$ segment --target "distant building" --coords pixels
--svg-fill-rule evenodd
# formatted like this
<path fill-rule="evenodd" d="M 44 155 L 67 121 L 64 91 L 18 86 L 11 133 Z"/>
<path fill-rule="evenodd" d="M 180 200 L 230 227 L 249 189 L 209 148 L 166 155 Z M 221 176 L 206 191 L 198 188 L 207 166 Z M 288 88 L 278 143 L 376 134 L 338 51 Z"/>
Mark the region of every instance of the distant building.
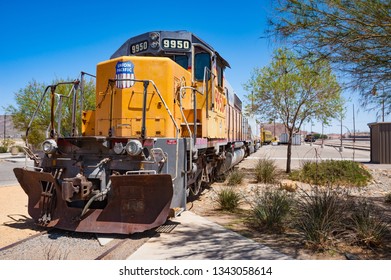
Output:
<path fill-rule="evenodd" d="M 274 137 L 275 136 L 280 137 L 280 135 L 284 133 L 288 133 L 287 129 L 286 129 L 284 124 L 280 123 L 261 123 L 261 127 L 265 130 L 270 130 Z M 308 133 L 305 131 L 294 132 L 298 134 L 306 135 Z"/>
<path fill-rule="evenodd" d="M 333 133 L 331 134 L 327 134 L 329 140 L 330 139 L 340 139 L 340 136 L 342 135 Z"/>

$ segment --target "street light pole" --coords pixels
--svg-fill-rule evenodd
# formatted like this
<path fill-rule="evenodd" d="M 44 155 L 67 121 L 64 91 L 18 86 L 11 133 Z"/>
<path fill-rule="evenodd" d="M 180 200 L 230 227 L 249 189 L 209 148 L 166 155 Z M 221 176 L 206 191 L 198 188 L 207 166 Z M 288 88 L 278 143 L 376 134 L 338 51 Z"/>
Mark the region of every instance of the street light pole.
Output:
<path fill-rule="evenodd" d="M 383 94 L 381 95 L 381 99 L 382 115 L 382 122 L 384 122 L 385 118 L 385 93 L 384 84 L 382 85 L 383 89 Z M 377 96 L 377 90 L 376 83 L 371 91 L 372 95 Z"/>
<path fill-rule="evenodd" d="M 4 133 L 3 137 L 4 135 L 4 140 L 3 145 L 5 145 L 6 137 L 6 114 L 4 114 Z"/>
<path fill-rule="evenodd" d="M 355 145 L 356 136 L 355 121 L 355 112 L 354 103 L 353 106 L 353 145 Z"/>
<path fill-rule="evenodd" d="M 384 88 L 383 86 L 383 90 L 382 103 L 382 122 L 386 121 L 385 120 L 385 99 L 384 92 Z"/>
<path fill-rule="evenodd" d="M 343 123 L 342 125 L 343 117 L 341 113 L 341 123 L 340 127 L 341 125 L 340 138 L 340 146 L 339 151 L 342 152 L 343 152 L 343 142 L 342 138 L 343 128 Z"/>

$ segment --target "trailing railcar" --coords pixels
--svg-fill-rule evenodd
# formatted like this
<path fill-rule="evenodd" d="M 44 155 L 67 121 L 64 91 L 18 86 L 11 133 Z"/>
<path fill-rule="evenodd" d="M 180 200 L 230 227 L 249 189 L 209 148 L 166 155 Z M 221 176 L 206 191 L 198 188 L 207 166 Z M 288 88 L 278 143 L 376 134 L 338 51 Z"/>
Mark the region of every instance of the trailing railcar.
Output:
<path fill-rule="evenodd" d="M 268 130 L 263 130 L 262 128 L 261 135 L 261 140 L 263 144 L 270 144 L 273 140 L 273 136 L 272 132 Z"/>
<path fill-rule="evenodd" d="M 203 184 L 211 183 L 241 161 L 247 155 L 253 151 L 253 142 L 249 137 L 248 124 L 242 114 L 242 103 L 224 77 L 224 71 L 230 64 L 209 45 L 192 33 L 185 31 L 158 31 L 145 33 L 129 39 L 107 60 L 97 64 L 96 75 L 96 110 L 81 111 L 77 109 L 83 97 L 83 71 L 81 79 L 73 82 L 72 122 L 70 131 L 61 131 L 61 117 L 56 117 L 56 88 L 63 84 L 49 85 L 44 94 L 51 94 L 52 110 L 47 139 L 43 143 L 41 151 L 32 151 L 26 141 L 25 151 L 35 162 L 35 168 L 15 168 L 14 172 L 21 186 L 28 196 L 28 211 L 32 218 L 43 226 L 83 232 L 112 233 L 130 234 L 147 230 L 163 224 L 169 216 L 185 210 L 187 198 L 200 192 Z M 31 124 L 32 120 L 26 134 L 27 140 Z M 81 125 L 75 121 L 80 117 Z"/>

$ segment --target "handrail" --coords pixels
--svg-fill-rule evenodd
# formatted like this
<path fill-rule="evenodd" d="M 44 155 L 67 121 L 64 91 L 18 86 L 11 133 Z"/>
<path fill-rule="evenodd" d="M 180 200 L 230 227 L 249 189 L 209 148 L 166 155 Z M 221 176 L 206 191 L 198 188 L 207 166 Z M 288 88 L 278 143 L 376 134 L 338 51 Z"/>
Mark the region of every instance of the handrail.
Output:
<path fill-rule="evenodd" d="M 33 115 L 30 119 L 30 121 L 27 127 L 25 136 L 26 138 L 26 147 L 28 147 L 28 137 L 29 131 L 31 127 L 32 123 L 35 118 L 38 111 L 41 107 L 41 105 L 48 90 L 48 89 L 52 87 L 50 84 L 49 86 L 47 86 L 43 94 L 42 95 L 37 107 L 33 114 Z"/>
<path fill-rule="evenodd" d="M 209 68 L 205 67 L 204 70 L 203 87 L 203 91 L 206 92 L 206 117 L 209 118 L 209 89 L 208 84 L 209 79 L 207 79 L 207 74 L 209 74 L 211 78 L 212 84 L 212 90 L 211 88 L 212 94 L 212 106 L 214 109 L 214 79 L 216 76 Z M 213 79 L 212 77 L 213 75 Z"/>
<path fill-rule="evenodd" d="M 176 129 L 176 158 L 175 177 L 171 179 L 174 181 L 178 177 L 179 151 L 179 136 L 180 128 L 176 122 L 164 99 L 161 94 L 153 80 L 128 79 L 109 79 L 109 83 L 111 82 L 124 81 L 139 82 L 144 84 L 144 89 L 145 87 L 144 94 L 144 103 L 146 103 L 146 93 L 147 95 L 146 87 L 148 87 L 149 83 L 151 83 L 156 91 L 156 92 L 163 104 L 173 123 Z M 143 110 L 146 110 L 146 104 L 143 104 Z M 143 114 L 143 119 L 146 117 L 144 113 Z M 145 127 L 145 120 L 143 120 L 144 125 Z"/>
<path fill-rule="evenodd" d="M 192 168 L 192 161 L 193 153 L 192 155 L 193 147 L 195 144 L 195 139 L 193 139 L 193 135 L 189 126 L 187 119 L 184 114 L 182 107 L 182 92 L 187 89 L 192 89 L 194 93 L 194 104 L 195 102 L 194 108 L 196 108 L 196 98 L 195 90 L 193 87 L 185 86 L 180 88 L 179 99 L 179 106 L 182 117 L 184 121 L 189 134 L 189 138 L 193 140 L 194 141 L 190 141 L 189 158 L 189 168 Z M 194 111 L 194 134 L 196 134 L 196 109 Z"/>
<path fill-rule="evenodd" d="M 175 120 L 175 119 L 172 114 L 162 96 L 156 85 L 153 80 L 148 80 L 130 79 L 109 79 L 110 82 L 125 81 L 137 82 L 146 83 L 144 82 L 150 83 L 152 84 L 158 95 L 163 104 L 171 119 L 176 129 L 176 138 L 178 138 L 179 133 L 180 129 Z"/>
<path fill-rule="evenodd" d="M 57 134 L 61 135 L 60 129 L 61 125 L 62 113 L 61 115 L 62 104 L 63 98 L 69 98 L 73 89 L 73 86 L 68 95 L 68 96 L 55 93 L 53 94 L 59 98 L 57 104 L 54 114 L 56 116 L 57 116 L 58 121 L 57 122 Z M 49 124 L 47 129 L 46 132 L 46 138 L 48 138 L 50 134 L 51 125 Z M 56 115 L 59 114 L 58 116 Z"/>
<path fill-rule="evenodd" d="M 194 133 L 196 133 L 196 116 L 197 118 L 196 111 L 196 92 L 200 93 L 202 95 L 204 94 L 197 89 L 197 88 L 189 86 L 182 86 L 180 89 L 180 105 L 182 104 L 182 93 L 184 90 L 191 89 L 193 92 L 194 102 L 193 106 L 194 116 Z M 189 133 L 191 139 L 192 137 L 193 139 L 192 134 L 189 125 L 182 109 L 182 106 L 180 106 L 180 109 L 182 116 L 185 121 L 185 124 Z"/>
<path fill-rule="evenodd" d="M 76 80 L 72 82 L 60 82 L 56 84 L 50 85 L 48 85 L 45 89 L 43 94 L 42 95 L 37 107 L 33 114 L 27 127 L 25 136 L 26 138 L 25 143 L 26 141 L 26 146 L 28 146 L 28 137 L 31 126 L 39 110 L 43 106 L 41 106 L 43 102 L 47 92 L 50 88 L 51 92 L 51 103 L 50 124 L 48 129 L 47 130 L 47 135 L 45 136 L 53 138 L 55 137 L 54 122 L 54 114 L 55 116 L 54 107 L 54 99 L 56 87 L 59 85 L 68 84 L 72 84 L 74 85 L 79 83 L 79 80 Z M 48 136 L 49 130 L 51 130 L 49 135 Z"/>

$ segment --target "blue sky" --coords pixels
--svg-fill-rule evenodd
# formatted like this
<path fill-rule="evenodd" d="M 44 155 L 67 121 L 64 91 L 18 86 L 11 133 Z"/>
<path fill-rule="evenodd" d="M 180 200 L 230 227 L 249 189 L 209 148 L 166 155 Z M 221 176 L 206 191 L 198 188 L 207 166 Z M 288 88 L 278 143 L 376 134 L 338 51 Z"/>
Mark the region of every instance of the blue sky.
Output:
<path fill-rule="evenodd" d="M 249 79 L 254 68 L 266 66 L 270 61 L 274 46 L 269 40 L 260 38 L 264 35 L 267 19 L 272 7 L 269 0 L 259 1 L 252 0 L 240 2 L 236 1 L 149 1 L 89 1 L 55 1 L 0 1 L 0 40 L 0 114 L 4 113 L 3 107 L 15 103 L 14 94 L 34 79 L 39 82 L 49 84 L 56 78 L 76 79 L 81 71 L 95 73 L 96 64 L 109 58 L 128 38 L 145 32 L 157 30 L 184 30 L 191 31 L 214 47 L 232 65 L 225 75 L 243 101 L 246 93 L 242 86 Z M 366 114 L 362 109 L 356 116 L 356 129 L 368 130 L 367 123 L 376 121 L 374 114 Z M 352 103 L 349 103 L 347 116 L 345 125 L 352 131 Z M 333 122 L 333 126 L 325 128 L 325 132 L 339 132 L 339 122 Z M 312 129 L 320 131 L 320 126 L 316 123 Z M 310 125 L 306 125 L 305 129 L 310 130 Z M 357 110 L 360 105 L 355 104 Z"/>

